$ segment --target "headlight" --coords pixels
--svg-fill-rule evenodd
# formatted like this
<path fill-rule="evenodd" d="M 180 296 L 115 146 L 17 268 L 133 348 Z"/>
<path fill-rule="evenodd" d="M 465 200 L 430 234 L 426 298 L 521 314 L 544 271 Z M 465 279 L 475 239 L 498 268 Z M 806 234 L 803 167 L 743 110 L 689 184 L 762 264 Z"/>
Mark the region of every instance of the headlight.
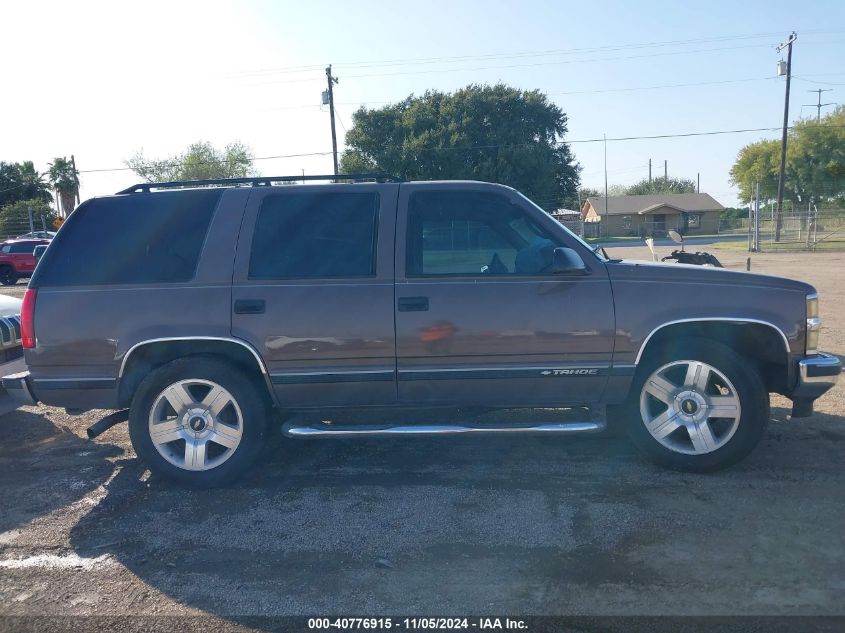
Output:
<path fill-rule="evenodd" d="M 806 321 L 807 325 L 806 338 L 806 354 L 816 353 L 818 346 L 819 333 L 821 326 L 821 320 L 819 314 L 819 310 L 818 295 L 814 293 L 806 296 Z"/>

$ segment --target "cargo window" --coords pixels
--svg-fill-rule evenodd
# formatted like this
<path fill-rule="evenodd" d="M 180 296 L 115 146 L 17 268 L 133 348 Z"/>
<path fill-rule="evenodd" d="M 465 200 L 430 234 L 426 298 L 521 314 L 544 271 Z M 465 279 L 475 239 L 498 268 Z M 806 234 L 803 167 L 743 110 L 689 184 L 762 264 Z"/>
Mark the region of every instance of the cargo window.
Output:
<path fill-rule="evenodd" d="M 250 258 L 249 277 L 253 279 L 334 278 L 371 276 L 375 274 L 376 221 L 378 209 L 378 195 L 373 192 L 320 192 L 268 195 L 263 201 L 257 218 Z"/>
<path fill-rule="evenodd" d="M 406 267 L 408 276 L 542 274 L 551 263 L 553 249 L 559 245 L 555 239 L 532 221 L 522 209 L 497 194 L 466 192 L 421 192 L 413 195 L 409 206 Z"/>
<path fill-rule="evenodd" d="M 141 193 L 126 196 L 91 199 L 72 212 L 43 258 L 31 283 L 38 285 L 57 286 L 187 282 L 194 277 L 199 257 L 221 190 Z"/>

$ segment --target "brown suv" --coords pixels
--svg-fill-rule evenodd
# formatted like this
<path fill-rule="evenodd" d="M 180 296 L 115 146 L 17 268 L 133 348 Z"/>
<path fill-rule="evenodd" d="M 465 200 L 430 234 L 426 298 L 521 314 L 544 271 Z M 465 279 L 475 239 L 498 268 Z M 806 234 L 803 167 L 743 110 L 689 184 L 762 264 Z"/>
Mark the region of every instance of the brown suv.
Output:
<path fill-rule="evenodd" d="M 817 292 L 806 283 L 768 276 L 690 266 L 607 260 L 513 188 L 478 182 L 401 182 L 382 177 L 339 184 L 277 186 L 285 177 L 138 185 L 115 196 L 90 199 L 73 212 L 45 254 L 29 284 L 22 311 L 22 336 L 29 373 L 4 378 L 4 387 L 21 398 L 79 411 L 97 408 L 127 410 L 132 445 L 154 472 L 198 486 L 231 482 L 257 459 L 276 414 L 315 409 L 378 407 L 389 422 L 379 425 L 304 423 L 288 416 L 282 430 L 288 437 L 333 437 L 481 432 L 569 433 L 601 431 L 606 418 L 624 425 L 637 446 L 655 462 L 674 468 L 705 472 L 727 466 L 747 455 L 758 442 L 769 418 L 768 392 L 782 393 L 793 399 L 795 417 L 810 415 L 813 401 L 832 386 L 841 370 L 839 359 L 816 351 L 819 325 Z M 580 422 L 521 424 L 404 424 L 402 408 L 584 407 L 593 411 Z M 127 415 L 123 410 L 89 429 L 92 437 Z"/>

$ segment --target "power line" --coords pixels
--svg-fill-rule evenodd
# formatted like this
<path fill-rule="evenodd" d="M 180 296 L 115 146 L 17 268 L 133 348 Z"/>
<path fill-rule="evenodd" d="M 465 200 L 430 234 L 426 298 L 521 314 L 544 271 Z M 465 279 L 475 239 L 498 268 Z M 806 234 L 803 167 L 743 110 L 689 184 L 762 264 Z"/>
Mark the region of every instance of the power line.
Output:
<path fill-rule="evenodd" d="M 254 157 L 249 159 L 250 162 L 257 161 L 279 159 L 319 156 L 332 155 L 330 150 L 325 152 L 313 152 L 294 154 Z M 79 170 L 79 173 L 94 173 L 124 171 L 134 171 L 134 168 L 128 166 L 119 168 L 106 168 Z M 198 163 L 192 163 L 198 165 L 210 165 L 214 164 L 240 162 L 239 160 L 223 160 L 211 162 L 209 161 Z M 172 167 L 184 166 L 187 163 L 178 162 L 167 162 L 159 163 L 161 166 Z"/>
<path fill-rule="evenodd" d="M 348 74 L 343 75 L 348 79 L 359 78 L 386 77 L 457 72 L 510 69 L 587 63 L 609 61 L 639 59 L 659 57 L 670 55 L 693 54 L 726 51 L 750 48 L 769 47 L 762 44 L 752 44 L 734 46 L 643 54 L 622 56 L 540 62 L 525 64 L 493 65 L 489 66 L 448 68 L 378 73 Z M 273 85 L 319 81 L 323 78 L 309 77 L 295 79 L 272 81 L 253 82 L 239 85 Z"/>
<path fill-rule="evenodd" d="M 345 69 L 415 65 L 455 63 L 496 59 L 513 59 L 559 55 L 568 55 L 584 53 L 605 52 L 688 45 L 752 39 L 768 39 L 778 34 L 774 32 L 763 33 L 716 36 L 702 38 L 656 41 L 592 47 L 492 53 L 469 55 L 356 61 L 337 64 Z M 310 65 L 288 66 L 232 72 L 226 75 L 236 76 L 317 71 L 322 69 L 325 64 L 308 64 Z M 844 31 L 838 29 L 816 29 L 805 33 L 826 34 L 836 34 Z"/>
<path fill-rule="evenodd" d="M 649 135 L 613 137 L 602 137 L 568 140 L 553 144 L 558 146 L 576 144 L 582 144 L 602 142 L 621 142 L 625 141 L 696 137 L 758 132 L 777 131 L 781 127 L 761 127 L 737 129 L 691 132 Z M 440 151 L 471 151 L 491 149 L 508 149 L 524 147 L 535 147 L 538 143 L 524 143 L 520 144 L 495 144 L 464 146 L 430 147 L 407 147 L 391 146 L 390 149 L 403 149 L 407 152 Z M 250 162 L 266 160 L 332 155 L 330 151 L 256 157 L 250 158 Z M 96 173 L 122 171 L 133 171 L 132 167 L 122 167 L 118 168 L 106 168 L 82 170 L 78 173 Z M 806 127 L 843 128 L 845 125 L 820 125 L 803 126 Z M 179 166 L 185 164 L 181 162 L 170 162 L 163 165 L 170 166 Z M 193 163 L 197 164 L 217 164 L 215 163 Z M 218 161 L 222 162 L 237 162 L 235 161 Z"/>
<path fill-rule="evenodd" d="M 744 83 L 755 81 L 770 81 L 777 80 L 777 77 L 768 76 L 759 77 L 684 83 L 643 86 L 636 86 L 565 91 L 543 93 L 547 96 L 560 96 L 584 94 L 597 94 L 606 93 L 679 88 Z M 358 105 L 385 105 L 398 103 L 396 101 L 378 100 L 367 100 L 360 102 L 336 102 L 335 105 L 353 106 Z M 268 108 L 264 111 L 271 111 L 290 110 L 308 108 L 322 108 L 321 104 L 303 104 L 297 105 Z"/>
<path fill-rule="evenodd" d="M 832 88 L 824 89 L 821 88 L 813 90 L 808 90 L 808 92 L 817 93 L 818 95 L 818 100 L 817 104 L 802 104 L 802 108 L 805 107 L 817 107 L 817 122 L 821 121 L 820 120 L 820 116 L 821 108 L 828 106 L 835 105 L 837 104 L 832 102 L 824 103 L 821 102 L 821 95 L 823 92 L 832 91 Z"/>

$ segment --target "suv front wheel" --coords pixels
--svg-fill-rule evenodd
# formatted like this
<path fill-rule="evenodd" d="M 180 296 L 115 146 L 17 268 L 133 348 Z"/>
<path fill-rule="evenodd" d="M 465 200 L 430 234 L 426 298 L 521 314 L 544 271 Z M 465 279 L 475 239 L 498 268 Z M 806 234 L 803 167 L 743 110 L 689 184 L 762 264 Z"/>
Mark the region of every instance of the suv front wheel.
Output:
<path fill-rule="evenodd" d="M 231 483 L 253 466 L 261 454 L 268 425 L 269 409 L 266 397 L 255 384 L 236 368 L 213 357 L 194 356 L 173 361 L 155 370 L 140 385 L 130 406 L 129 429 L 134 450 L 153 473 L 189 486 L 208 487 Z"/>
<path fill-rule="evenodd" d="M 628 402 L 615 415 L 622 418 L 634 444 L 654 462 L 673 469 L 698 472 L 715 471 L 732 465 L 748 455 L 758 443 L 767 425 L 769 417 L 768 393 L 757 371 L 729 348 L 717 342 L 688 339 L 677 343 L 645 360 L 638 370 Z"/>
<path fill-rule="evenodd" d="M 0 267 L 0 283 L 9 286 L 14 285 L 18 282 L 18 277 L 16 271 L 10 265 L 4 265 Z"/>

